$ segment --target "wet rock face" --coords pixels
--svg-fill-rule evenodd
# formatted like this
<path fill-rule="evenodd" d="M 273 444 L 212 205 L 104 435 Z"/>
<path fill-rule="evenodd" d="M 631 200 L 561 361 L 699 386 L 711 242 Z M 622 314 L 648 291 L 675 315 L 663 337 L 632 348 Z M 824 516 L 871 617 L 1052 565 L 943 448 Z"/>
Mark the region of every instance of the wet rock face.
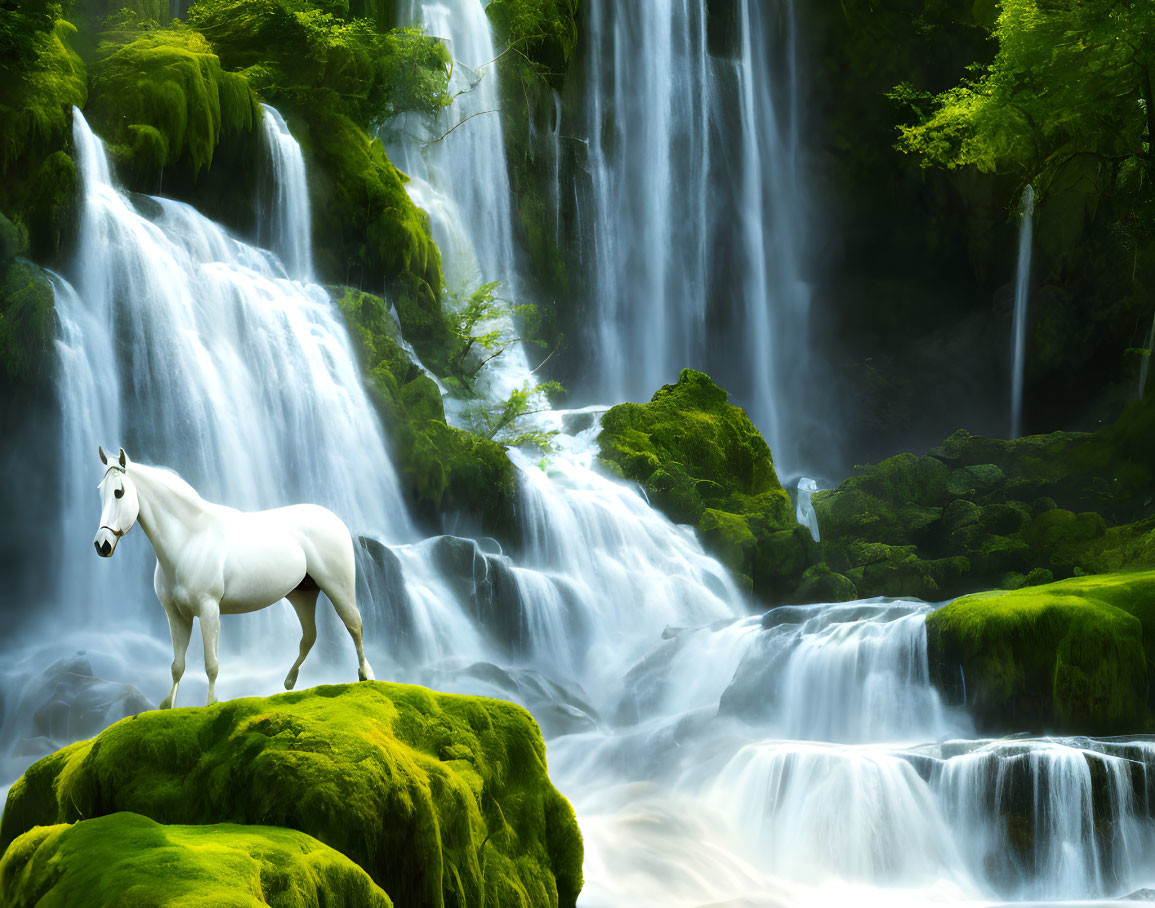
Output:
<path fill-rule="evenodd" d="M 434 693 L 418 687 L 366 682 L 270 697 L 236 700 L 204 708 L 146 712 L 39 761 L 13 785 L 0 824 L 0 848 L 34 828 L 131 811 L 166 825 L 225 823 L 272 825 L 302 832 L 349 857 L 400 905 L 485 904 L 574 905 L 581 886 L 582 843 L 571 806 L 548 781 L 543 740 L 533 719 L 522 708 L 494 700 Z"/>

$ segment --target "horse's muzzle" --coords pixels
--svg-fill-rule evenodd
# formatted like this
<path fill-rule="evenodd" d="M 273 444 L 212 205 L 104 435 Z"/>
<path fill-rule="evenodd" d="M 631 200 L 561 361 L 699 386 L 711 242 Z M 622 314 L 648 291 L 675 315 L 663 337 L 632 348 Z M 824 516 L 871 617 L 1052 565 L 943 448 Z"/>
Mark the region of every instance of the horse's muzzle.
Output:
<path fill-rule="evenodd" d="M 118 538 L 111 530 L 102 527 L 98 532 L 94 540 L 94 546 L 98 555 L 105 558 L 111 557 L 115 549 Z"/>

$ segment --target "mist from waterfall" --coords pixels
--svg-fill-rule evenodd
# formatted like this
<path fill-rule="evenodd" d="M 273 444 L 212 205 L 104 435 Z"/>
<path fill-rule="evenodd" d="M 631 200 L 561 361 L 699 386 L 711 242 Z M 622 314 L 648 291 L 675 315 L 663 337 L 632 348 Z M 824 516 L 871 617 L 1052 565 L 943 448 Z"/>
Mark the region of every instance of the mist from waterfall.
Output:
<path fill-rule="evenodd" d="M 1023 192 L 1019 206 L 1020 224 L 1012 331 L 1012 377 L 1010 427 L 1010 439 L 1020 437 L 1022 418 L 1022 402 L 1026 352 L 1026 340 L 1033 238 L 1035 199 L 1033 187 L 1028 184 Z"/>

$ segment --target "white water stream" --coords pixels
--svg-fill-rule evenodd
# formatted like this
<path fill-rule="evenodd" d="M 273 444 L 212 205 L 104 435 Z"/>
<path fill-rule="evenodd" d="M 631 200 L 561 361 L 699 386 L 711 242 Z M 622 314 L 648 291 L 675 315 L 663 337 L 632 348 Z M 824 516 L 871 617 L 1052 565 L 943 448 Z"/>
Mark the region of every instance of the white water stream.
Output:
<path fill-rule="evenodd" d="M 208 497 L 246 508 L 313 499 L 338 511 L 360 537 L 360 596 L 370 655 L 379 677 L 516 700 L 533 711 L 547 737 L 552 778 L 577 808 L 587 849 L 583 906 L 616 906 L 990 903 L 1002 899 L 1112 899 L 1155 884 L 1155 743 L 1138 740 L 975 740 L 967 715 L 945 708 L 928 682 L 923 603 L 885 600 L 776 609 L 755 617 L 721 565 L 703 552 L 691 529 L 671 525 L 632 488 L 595 471 L 597 411 L 544 414 L 542 424 L 565 430 L 547 463 L 511 451 L 521 475 L 525 555 L 515 563 L 490 540 L 415 537 L 400 500 L 376 416 L 368 405 L 345 332 L 322 288 L 290 280 L 276 255 L 239 243 L 186 205 L 118 193 L 101 148 L 77 111 L 76 140 L 86 190 L 80 254 L 69 279 L 57 282 L 65 502 L 56 569 L 64 587 L 9 643 L 2 665 L 4 781 L 36 756 L 163 697 L 172 652 L 150 582 L 151 551 L 140 533 L 125 538 L 112 561 L 100 561 L 90 547 L 98 512 L 96 444 L 124 444 L 135 458 L 174 466 Z M 220 697 L 273 693 L 296 652 L 297 619 L 281 606 L 223 621 Z M 475 203 L 457 195 L 457 175 L 432 161 L 420 190 L 444 205 L 433 222 L 456 242 L 479 280 L 501 265 L 501 240 L 484 252 L 485 225 L 464 219 Z M 354 679 L 352 648 L 325 608 L 320 642 L 301 672 L 300 686 Z M 181 703 L 197 703 L 205 691 L 195 634 Z M 523 359 L 508 358 L 499 385 L 532 381 Z M 496 140 L 467 130 L 479 117 L 457 131 L 479 145 Z M 465 143 L 462 156 L 480 160 L 484 150 Z M 301 206 L 279 204 L 286 219 Z"/>

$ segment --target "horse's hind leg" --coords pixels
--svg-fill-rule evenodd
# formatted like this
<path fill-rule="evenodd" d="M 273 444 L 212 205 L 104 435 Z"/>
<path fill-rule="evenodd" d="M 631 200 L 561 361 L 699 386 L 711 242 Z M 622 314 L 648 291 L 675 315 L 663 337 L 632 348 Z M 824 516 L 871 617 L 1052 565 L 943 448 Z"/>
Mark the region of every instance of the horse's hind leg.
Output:
<path fill-rule="evenodd" d="M 358 675 L 360 680 L 371 680 L 375 677 L 365 657 L 362 630 L 362 619 L 356 604 L 355 591 L 351 582 L 347 590 L 343 588 L 346 584 L 330 584 L 328 588 L 322 587 L 353 640 L 357 654 L 359 666 Z"/>
<path fill-rule="evenodd" d="M 219 668 L 218 651 L 220 620 L 219 602 L 211 599 L 202 600 L 200 611 L 198 615 L 203 639 L 206 673 L 208 680 L 208 693 L 206 701 L 206 706 L 216 703 L 215 686 Z"/>
<path fill-rule="evenodd" d="M 298 657 L 286 677 L 283 686 L 289 691 L 295 686 L 300 668 L 315 642 L 317 635 L 315 609 L 319 589 L 307 590 L 300 590 L 292 592 L 286 597 L 295 610 L 301 624 L 302 634 Z"/>
<path fill-rule="evenodd" d="M 186 615 L 169 603 L 164 603 L 173 644 L 174 658 L 171 668 L 172 684 L 169 695 L 161 703 L 159 709 L 166 709 L 175 706 L 177 692 L 179 683 L 185 670 L 185 655 L 191 634 L 192 626 L 191 617 Z"/>

